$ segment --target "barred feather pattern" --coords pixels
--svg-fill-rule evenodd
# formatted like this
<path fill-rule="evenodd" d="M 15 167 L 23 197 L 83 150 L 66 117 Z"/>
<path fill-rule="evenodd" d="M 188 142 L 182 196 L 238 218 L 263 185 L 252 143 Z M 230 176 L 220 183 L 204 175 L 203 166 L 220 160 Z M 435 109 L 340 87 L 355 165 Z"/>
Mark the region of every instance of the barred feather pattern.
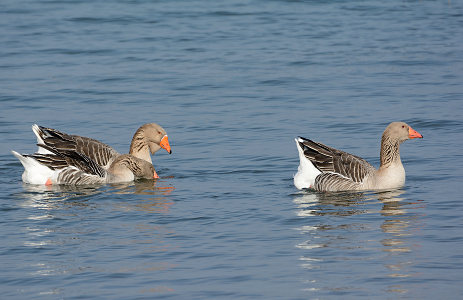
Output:
<path fill-rule="evenodd" d="M 54 129 L 38 126 L 39 130 L 38 132 L 45 145 L 55 149 L 59 152 L 68 151 L 73 151 L 85 155 L 99 165 L 108 168 L 111 163 L 119 154 L 118 152 L 111 147 L 101 142 L 94 139 L 75 135 L 69 135 Z"/>
<path fill-rule="evenodd" d="M 137 132 L 140 133 L 133 139 L 138 140 L 145 140 L 145 134 L 149 133 L 148 145 L 145 141 L 145 153 L 135 153 L 143 157 L 127 154 L 121 155 L 109 146 L 98 141 L 90 138 L 67 134 L 54 129 L 39 126 L 35 124 L 31 127 L 37 138 L 38 151 L 33 154 L 20 154 L 14 151 L 11 152 L 18 158 L 25 168 L 22 178 L 24 182 L 35 184 L 63 184 L 74 185 L 108 183 L 125 182 L 138 178 L 145 178 L 149 179 L 158 178 L 150 158 L 149 149 L 156 150 L 150 143 L 156 143 L 166 132 L 156 123 L 144 124 Z M 142 129 L 147 127 L 146 132 Z"/>
<path fill-rule="evenodd" d="M 341 191 L 352 190 L 356 190 L 361 189 L 362 185 L 361 184 L 350 179 L 335 173 L 329 172 L 325 172 L 327 173 L 322 173 L 316 177 L 315 182 L 314 189 L 318 191 L 325 192 Z"/>
<path fill-rule="evenodd" d="M 67 167 L 60 172 L 57 178 L 57 184 L 77 185 L 81 185 L 100 184 L 107 182 L 106 177 L 103 177 L 86 173 L 81 170 L 77 169 L 73 167 Z"/>
<path fill-rule="evenodd" d="M 58 151 L 57 149 L 50 147 L 46 145 L 38 144 L 38 146 L 43 148 L 53 153 L 54 154 L 33 154 L 28 156 L 32 157 L 38 161 L 42 164 L 48 167 L 53 170 L 61 169 L 63 168 L 72 166 L 88 174 L 95 175 L 101 177 L 106 177 L 106 170 L 104 169 L 94 161 L 90 158 L 83 154 L 74 151 L 68 150 L 64 150 Z"/>
<path fill-rule="evenodd" d="M 366 176 L 374 172 L 375 168 L 365 160 L 357 156 L 345 152 L 308 139 L 302 138 L 304 141 L 299 143 L 304 151 L 304 155 L 311 161 L 313 165 L 323 173 L 318 176 L 328 172 L 339 175 L 355 183 L 360 183 L 364 180 Z M 332 182 L 332 180 L 324 181 L 325 183 Z M 328 176 L 326 178 L 332 178 L 332 175 Z"/>
<path fill-rule="evenodd" d="M 135 133 L 131 142 L 130 149 L 130 154 L 132 154 L 140 152 L 146 147 L 147 148 L 148 146 L 145 137 L 144 127 L 140 127 Z"/>
<path fill-rule="evenodd" d="M 109 182 L 118 182 L 123 181 L 128 175 L 130 178 L 130 171 L 137 178 L 143 178 L 152 179 L 155 172 L 155 170 L 152 164 L 128 154 L 121 155 L 115 159 L 107 171 L 97 164 L 92 160 L 84 155 L 70 151 L 59 152 L 55 149 L 44 145 L 40 145 L 54 154 L 40 154 L 24 155 L 27 157 L 31 157 L 51 169 L 59 171 L 55 184 L 79 185 L 92 184 L 97 184 Z"/>
<path fill-rule="evenodd" d="M 383 135 L 381 142 L 381 146 L 380 157 L 381 166 L 387 166 L 391 164 L 395 160 L 400 160 L 400 141 L 396 139 L 396 140 L 391 139 L 389 136 Z"/>
<path fill-rule="evenodd" d="M 64 168 L 68 166 L 68 162 L 62 157 L 58 155 L 50 154 L 33 154 L 29 155 L 25 154 L 22 156 L 27 157 L 31 157 L 33 158 L 42 164 L 46 166 L 52 170 L 56 170 Z"/>
<path fill-rule="evenodd" d="M 319 191 L 339 191 L 346 190 L 385 189 L 398 188 L 404 185 L 405 181 L 405 170 L 401 161 L 400 154 L 400 144 L 409 139 L 420 138 L 424 137 L 404 122 L 392 122 L 386 128 L 383 133 L 381 141 L 380 160 L 380 167 L 376 169 L 362 158 L 327 146 L 307 139 L 301 138 L 296 139 L 301 163 L 294 178 L 296 187 L 300 189 L 305 188 L 313 188 Z"/>
<path fill-rule="evenodd" d="M 129 154 L 123 154 L 118 157 L 112 164 L 109 170 L 111 171 L 114 167 L 119 166 L 124 166 L 132 172 L 136 178 L 145 178 L 152 179 L 155 172 L 154 166 L 146 161 Z"/>

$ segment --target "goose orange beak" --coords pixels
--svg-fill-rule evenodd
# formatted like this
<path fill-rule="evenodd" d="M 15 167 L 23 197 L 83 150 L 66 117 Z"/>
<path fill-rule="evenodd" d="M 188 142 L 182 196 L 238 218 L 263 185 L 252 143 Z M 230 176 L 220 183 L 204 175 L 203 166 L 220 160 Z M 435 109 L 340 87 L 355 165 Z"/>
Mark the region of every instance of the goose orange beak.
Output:
<path fill-rule="evenodd" d="M 159 177 L 157 173 L 156 174 L 156 170 L 155 172 L 154 170 L 153 179 L 158 179 Z"/>
<path fill-rule="evenodd" d="M 419 133 L 410 127 L 409 128 L 409 137 L 410 139 L 417 138 L 423 138 L 423 136 Z"/>
<path fill-rule="evenodd" d="M 160 147 L 164 149 L 170 154 L 172 153 L 170 145 L 168 140 L 168 136 L 166 134 L 161 140 L 159 146 L 160 144 Z"/>

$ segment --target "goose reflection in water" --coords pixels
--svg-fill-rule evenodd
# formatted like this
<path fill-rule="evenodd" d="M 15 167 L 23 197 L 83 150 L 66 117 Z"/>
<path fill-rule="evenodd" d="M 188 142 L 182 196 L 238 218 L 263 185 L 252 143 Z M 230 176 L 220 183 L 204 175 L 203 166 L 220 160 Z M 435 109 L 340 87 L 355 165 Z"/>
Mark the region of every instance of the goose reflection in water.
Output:
<path fill-rule="evenodd" d="M 163 186 L 161 179 L 156 181 L 141 179 L 136 181 L 116 184 L 75 186 L 73 185 L 39 185 L 23 184 L 23 191 L 13 196 L 22 200 L 21 206 L 26 207 L 33 207 L 41 209 L 52 209 L 61 208 L 64 206 L 94 206 L 98 204 L 99 197 L 105 199 L 111 195 L 143 195 L 148 197 L 136 198 L 143 203 L 138 203 L 132 199 L 127 200 L 139 210 L 144 210 L 152 212 L 159 208 L 159 212 L 166 212 L 173 202 L 167 198 L 176 188 L 172 186 Z"/>
<path fill-rule="evenodd" d="M 146 197 L 140 197 L 138 201 L 133 201 L 133 199 L 129 199 L 126 201 L 120 201 L 113 204 L 119 209 L 127 211 L 133 211 L 131 210 L 159 213 L 165 213 L 169 211 L 170 207 L 174 204 L 173 200 L 169 197 L 176 187 L 171 186 L 162 186 L 159 181 L 145 180 L 142 179 L 135 182 L 135 184 L 112 184 L 111 187 L 115 195 L 135 195 L 148 196 Z"/>
<path fill-rule="evenodd" d="M 157 257 L 159 253 L 166 253 L 174 246 L 168 238 L 176 234 L 174 230 L 161 224 L 152 223 L 152 213 L 168 213 L 173 203 L 171 196 L 174 186 L 167 186 L 161 177 L 160 181 L 142 180 L 121 184 L 90 186 L 70 186 L 60 185 L 50 186 L 25 184 L 22 192 L 14 194 L 13 198 L 18 199 L 27 214 L 27 219 L 31 220 L 26 228 L 19 228 L 25 236 L 20 246 L 32 253 L 36 251 L 47 251 L 50 258 L 42 260 L 38 263 L 33 260 L 23 262 L 25 268 L 29 268 L 32 275 L 53 275 L 76 274 L 89 272 L 100 273 L 105 276 L 116 274 L 150 273 L 154 277 L 164 270 L 176 267 L 166 260 L 156 259 L 141 262 L 139 258 L 148 256 Z M 114 262 L 112 257 L 106 253 L 123 252 L 128 249 L 137 249 L 129 255 L 124 254 L 128 262 Z M 94 257 L 81 254 L 81 249 L 105 249 L 105 251 L 94 251 Z M 72 261 L 68 259 L 69 255 L 73 257 Z M 171 288 L 160 286 L 166 289 Z"/>
<path fill-rule="evenodd" d="M 384 267 L 377 271 L 379 277 L 390 278 L 391 282 L 387 290 L 392 293 L 407 293 L 407 285 L 394 282 L 398 278 L 415 276 L 407 271 L 413 263 L 412 252 L 419 246 L 410 240 L 414 230 L 419 226 L 419 209 L 422 208 L 421 201 L 409 201 L 404 196 L 405 190 L 399 190 L 376 192 L 330 193 L 305 192 L 301 194 L 297 194 L 293 201 L 297 205 L 296 215 L 306 221 L 303 225 L 296 229 L 307 238 L 297 245 L 304 253 L 300 259 L 302 267 L 318 274 L 315 278 L 307 281 L 310 286 L 306 291 L 346 289 L 353 290 L 362 289 L 354 279 L 356 272 L 362 273 L 365 268 L 374 268 L 380 262 Z M 325 286 L 324 278 L 327 267 L 336 269 L 331 272 L 338 272 L 334 277 L 340 276 L 336 282 L 344 286 Z M 333 278 L 326 278 L 329 282 L 333 283 Z M 379 229 L 383 234 L 374 234 Z"/>
<path fill-rule="evenodd" d="M 86 201 L 90 198 L 103 192 L 103 186 L 99 185 L 78 186 L 66 185 L 35 185 L 23 183 L 23 191 L 15 194 L 14 197 L 22 200 L 21 206 L 49 210 L 60 208 L 64 206 L 87 206 L 91 205 Z"/>

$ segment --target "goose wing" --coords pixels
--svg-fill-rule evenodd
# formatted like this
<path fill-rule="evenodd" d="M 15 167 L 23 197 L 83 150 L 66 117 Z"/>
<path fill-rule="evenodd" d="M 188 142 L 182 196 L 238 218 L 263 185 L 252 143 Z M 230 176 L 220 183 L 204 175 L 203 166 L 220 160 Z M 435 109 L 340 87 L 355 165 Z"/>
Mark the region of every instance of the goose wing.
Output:
<path fill-rule="evenodd" d="M 93 160 L 84 154 L 80 153 L 70 150 L 61 150 L 59 151 L 56 149 L 46 145 L 38 144 L 38 146 L 43 148 L 47 150 L 53 154 L 45 154 L 37 153 L 29 155 L 24 155 L 27 157 L 31 157 L 33 158 L 43 165 L 44 165 L 53 170 L 58 170 L 67 168 L 71 168 L 80 171 L 85 174 L 97 176 L 103 179 L 106 175 L 107 171 Z"/>
<path fill-rule="evenodd" d="M 100 166 L 107 168 L 112 161 L 120 154 L 111 147 L 97 140 L 90 138 L 74 135 L 70 135 L 51 128 L 41 127 L 43 126 L 33 125 L 33 130 L 37 137 L 39 144 L 47 146 L 61 153 L 67 153 L 74 156 L 78 153 L 94 162 Z"/>
<path fill-rule="evenodd" d="M 299 137 L 299 143 L 304 152 L 305 157 L 311 161 L 313 165 L 323 173 L 329 172 L 331 173 L 338 174 L 338 181 L 341 178 L 350 180 L 356 183 L 361 183 L 366 176 L 375 170 L 375 168 L 365 160 L 357 156 L 348 153 L 305 138 Z M 329 176 L 331 181 L 334 178 Z"/>

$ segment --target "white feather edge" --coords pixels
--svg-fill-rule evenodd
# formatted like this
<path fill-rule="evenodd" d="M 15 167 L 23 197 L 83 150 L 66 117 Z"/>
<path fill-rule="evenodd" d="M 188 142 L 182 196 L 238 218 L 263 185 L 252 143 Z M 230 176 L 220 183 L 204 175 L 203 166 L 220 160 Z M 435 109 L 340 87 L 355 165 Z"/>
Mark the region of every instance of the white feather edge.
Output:
<path fill-rule="evenodd" d="M 38 161 L 31 157 L 26 157 L 22 155 L 15 151 L 11 151 L 14 156 L 17 157 L 25 169 L 22 175 L 23 182 L 31 184 L 45 184 L 48 179 L 54 180 L 57 176 L 57 172 L 39 163 Z"/>
<path fill-rule="evenodd" d="M 45 144 L 43 140 L 40 136 L 40 133 L 41 131 L 38 125 L 37 124 L 33 124 L 35 125 L 32 125 L 32 130 L 36 136 L 37 140 L 37 144 Z M 54 154 L 48 150 L 45 149 L 41 147 L 38 147 L 37 153 L 42 154 Z"/>
<path fill-rule="evenodd" d="M 298 189 L 311 188 L 313 187 L 315 182 L 315 178 L 321 173 L 304 154 L 303 149 L 300 147 L 299 142 L 303 142 L 303 140 L 299 138 L 295 139 L 300 159 L 300 163 L 298 168 L 298 172 L 294 176 L 294 184 Z"/>

